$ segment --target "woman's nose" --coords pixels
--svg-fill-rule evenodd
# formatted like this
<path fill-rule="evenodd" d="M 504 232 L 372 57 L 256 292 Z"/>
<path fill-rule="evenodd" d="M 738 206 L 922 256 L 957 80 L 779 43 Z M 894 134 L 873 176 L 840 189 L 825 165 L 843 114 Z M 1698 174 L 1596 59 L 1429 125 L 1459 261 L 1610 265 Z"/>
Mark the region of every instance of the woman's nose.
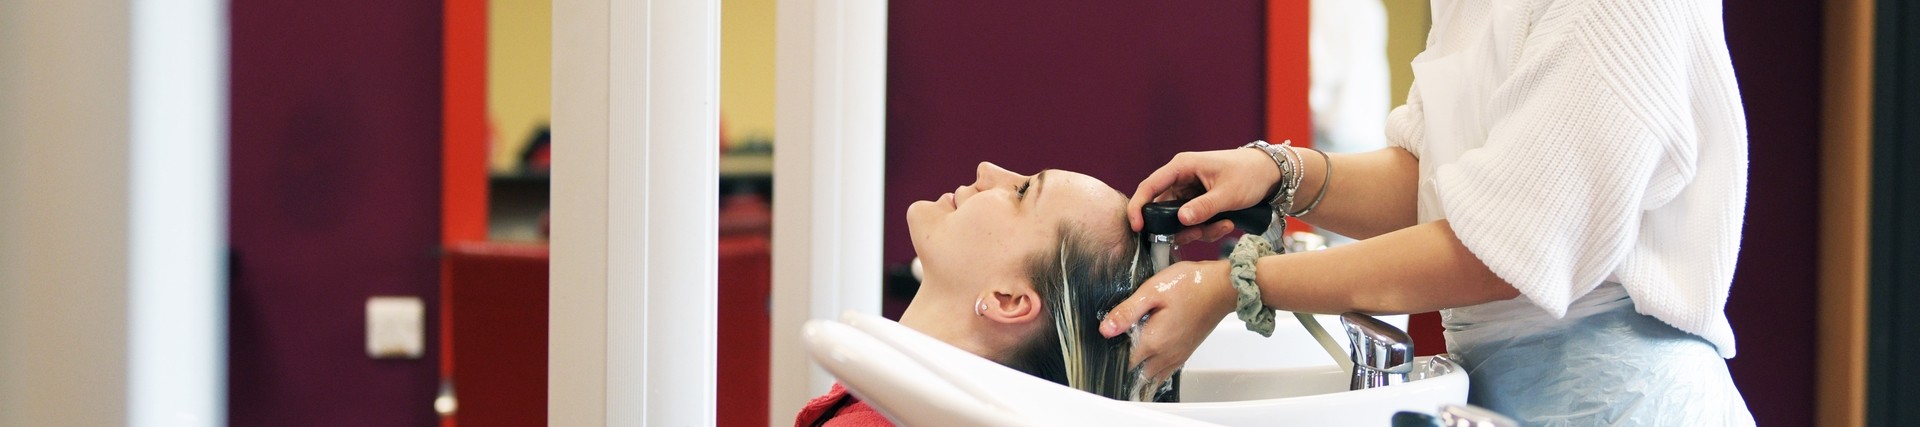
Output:
<path fill-rule="evenodd" d="M 982 190 L 1000 185 L 1020 179 L 1020 175 L 1000 167 L 990 162 L 980 162 L 976 169 L 976 178 L 975 187 Z"/>

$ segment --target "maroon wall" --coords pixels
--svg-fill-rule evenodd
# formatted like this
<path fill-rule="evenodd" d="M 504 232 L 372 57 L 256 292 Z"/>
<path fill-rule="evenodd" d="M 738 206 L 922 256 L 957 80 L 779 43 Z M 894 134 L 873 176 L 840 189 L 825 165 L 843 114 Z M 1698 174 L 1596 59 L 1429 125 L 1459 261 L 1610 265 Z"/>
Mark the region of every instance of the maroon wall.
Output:
<path fill-rule="evenodd" d="M 236 0 L 231 5 L 231 242 L 235 257 L 230 300 L 229 417 L 235 426 L 428 426 L 437 422 L 431 406 L 437 387 L 436 350 L 438 276 L 441 2 L 340 1 L 318 2 Z M 417 295 L 427 300 L 427 354 L 420 360 L 371 360 L 364 345 L 364 303 L 373 295 Z"/>
<path fill-rule="evenodd" d="M 1768 1 L 1764 3 L 1725 1 L 1726 32 L 1747 115 L 1750 153 L 1748 199 L 1742 248 L 1727 309 L 1738 343 L 1739 355 L 1728 364 L 1755 417 L 1765 425 L 1795 426 L 1813 424 L 1816 275 L 1817 191 L 1821 61 L 1822 5 L 1818 0 Z"/>
<path fill-rule="evenodd" d="M 1260 138 L 1263 126 L 1264 2 L 1245 0 L 1191 4 L 1140 0 L 1097 3 L 992 0 L 975 2 L 895 2 L 890 6 L 888 52 L 885 263 L 903 263 L 914 257 L 904 222 L 905 207 L 915 200 L 929 200 L 973 181 L 975 164 L 984 159 L 1026 174 L 1053 167 L 1087 173 L 1130 195 L 1137 183 L 1176 152 L 1231 147 Z"/>

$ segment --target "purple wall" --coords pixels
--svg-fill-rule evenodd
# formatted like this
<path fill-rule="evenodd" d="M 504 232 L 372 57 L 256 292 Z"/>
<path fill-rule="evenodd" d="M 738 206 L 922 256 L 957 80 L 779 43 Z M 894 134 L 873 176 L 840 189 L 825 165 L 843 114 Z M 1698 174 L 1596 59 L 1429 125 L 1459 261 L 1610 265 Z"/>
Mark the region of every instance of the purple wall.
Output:
<path fill-rule="evenodd" d="M 1817 261 L 1818 157 L 1821 71 L 1822 5 L 1814 0 L 1769 2 L 1725 2 L 1726 33 L 1747 114 L 1750 152 L 1748 202 L 1742 248 L 1727 311 L 1738 340 L 1739 355 L 1728 364 L 1755 417 L 1766 425 L 1813 425 Z"/>
<path fill-rule="evenodd" d="M 241 0 L 232 3 L 231 243 L 235 254 L 230 307 L 229 421 L 235 426 L 428 426 L 437 423 L 431 405 L 437 388 L 437 318 L 439 214 L 441 3 L 351 0 L 327 2 L 272 2 Z M 428 353 L 420 360 L 371 360 L 364 346 L 364 303 L 373 295 L 417 295 L 428 301 Z"/>
<path fill-rule="evenodd" d="M 976 162 L 991 161 L 1018 172 L 1031 173 L 1044 168 L 1062 168 L 1089 174 L 1130 195 L 1137 183 L 1176 152 L 1231 147 L 1260 138 L 1264 121 L 1264 2 L 1243 0 L 1194 4 L 1136 0 L 1098 3 L 992 0 L 980 2 L 895 2 L 890 6 L 888 52 L 885 263 L 906 263 L 913 255 L 904 220 L 906 206 L 916 200 L 929 200 L 973 181 Z"/>

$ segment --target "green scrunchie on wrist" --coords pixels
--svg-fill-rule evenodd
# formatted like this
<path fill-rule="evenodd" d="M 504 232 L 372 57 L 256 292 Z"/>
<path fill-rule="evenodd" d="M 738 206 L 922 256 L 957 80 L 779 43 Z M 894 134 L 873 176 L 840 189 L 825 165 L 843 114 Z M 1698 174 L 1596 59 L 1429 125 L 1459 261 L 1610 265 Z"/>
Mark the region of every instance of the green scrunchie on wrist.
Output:
<path fill-rule="evenodd" d="M 1255 261 L 1262 257 L 1276 254 L 1269 242 L 1260 235 L 1245 234 L 1241 236 L 1230 255 L 1231 265 L 1231 281 L 1238 294 L 1236 309 L 1237 316 L 1245 323 L 1248 330 L 1270 337 L 1275 327 L 1275 310 L 1264 305 L 1261 299 L 1259 286 L 1255 279 L 1257 268 Z"/>

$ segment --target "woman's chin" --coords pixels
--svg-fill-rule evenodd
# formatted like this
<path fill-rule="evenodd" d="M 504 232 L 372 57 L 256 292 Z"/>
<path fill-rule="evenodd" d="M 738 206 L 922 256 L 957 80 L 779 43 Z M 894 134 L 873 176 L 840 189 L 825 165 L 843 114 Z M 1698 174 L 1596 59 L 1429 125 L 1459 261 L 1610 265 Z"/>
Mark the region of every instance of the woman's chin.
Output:
<path fill-rule="evenodd" d="M 934 202 L 922 200 L 914 202 L 909 206 L 905 214 L 908 233 L 911 241 L 916 248 L 916 253 L 919 242 L 919 234 L 913 231 L 921 226 L 920 223 L 926 219 L 925 216 L 931 214 L 928 210 L 934 208 Z"/>
<path fill-rule="evenodd" d="M 908 208 L 905 213 L 908 228 L 910 233 L 921 222 L 927 220 L 929 215 L 934 215 L 938 209 L 937 202 L 922 200 L 913 202 Z"/>

